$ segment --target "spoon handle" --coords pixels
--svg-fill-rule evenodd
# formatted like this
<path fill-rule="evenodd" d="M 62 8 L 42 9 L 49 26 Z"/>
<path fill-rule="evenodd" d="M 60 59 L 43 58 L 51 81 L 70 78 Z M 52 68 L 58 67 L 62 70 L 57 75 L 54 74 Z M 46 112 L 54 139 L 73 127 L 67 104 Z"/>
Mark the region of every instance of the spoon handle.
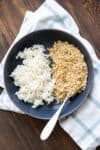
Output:
<path fill-rule="evenodd" d="M 48 122 L 41 133 L 40 138 L 41 140 L 45 140 L 49 137 L 53 130 L 55 126 L 59 116 L 64 105 L 66 101 L 66 99 L 61 105 L 54 115 L 53 116 Z"/>

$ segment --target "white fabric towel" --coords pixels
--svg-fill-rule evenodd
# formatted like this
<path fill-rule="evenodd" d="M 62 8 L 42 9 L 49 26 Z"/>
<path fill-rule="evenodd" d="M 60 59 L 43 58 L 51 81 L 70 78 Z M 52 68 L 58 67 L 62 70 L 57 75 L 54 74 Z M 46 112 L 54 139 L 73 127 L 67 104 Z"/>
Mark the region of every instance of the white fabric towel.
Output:
<path fill-rule="evenodd" d="M 40 7 L 39 9 L 34 12 L 28 11 L 26 13 L 19 32 L 16 38 L 11 46 L 7 52 L 0 65 L 0 86 L 4 88 L 3 77 L 3 75 L 4 63 L 8 53 L 16 41 L 28 33 L 32 32 L 32 31 L 41 29 L 46 28 L 54 28 L 63 30 L 68 32 L 71 33 L 82 42 L 87 49 L 90 54 L 92 58 L 94 70 L 94 81 L 93 88 L 91 94 L 78 110 L 68 117 L 64 118 L 63 119 L 59 121 L 60 125 L 73 139 L 79 146 L 81 149 L 86 150 L 93 150 L 97 147 L 96 146 L 100 145 L 100 91 L 99 93 L 100 87 L 100 62 L 96 55 L 94 50 L 90 43 L 79 34 L 79 29 L 75 22 L 69 13 L 62 8 L 58 3 L 53 0 L 46 0 Z M 20 109 L 15 106 L 9 98 L 7 94 L 5 89 L 4 89 L 0 96 L 0 109 L 2 109 L 17 112 L 22 113 Z"/>

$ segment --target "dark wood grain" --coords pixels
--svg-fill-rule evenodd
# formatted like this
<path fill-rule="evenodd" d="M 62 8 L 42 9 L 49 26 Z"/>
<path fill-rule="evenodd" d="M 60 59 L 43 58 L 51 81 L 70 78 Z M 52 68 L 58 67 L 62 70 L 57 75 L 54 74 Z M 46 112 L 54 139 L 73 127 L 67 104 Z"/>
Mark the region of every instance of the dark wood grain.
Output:
<path fill-rule="evenodd" d="M 60 128 L 58 124 L 57 125 L 51 137 L 45 142 L 41 142 L 39 138 L 40 133 L 46 122 L 41 120 L 35 119 L 26 115 L 17 114 L 12 112 L 0 111 L 0 150 L 22 150 L 20 149 L 27 150 L 56 150 L 54 149 L 61 150 L 79 150 L 79 148 L 69 136 Z M 44 0 L 0 0 L 0 61 L 13 41 L 19 29 L 24 16 L 27 9 L 34 11 L 38 8 L 43 1 Z M 98 56 L 100 57 L 100 25 L 100 1 L 98 0 L 79 0 L 81 1 L 75 0 L 58 0 L 59 3 L 72 14 L 73 17 L 76 21 L 80 29 L 80 33 L 91 42 L 95 49 Z M 99 150 L 100 148 L 96 148 Z"/>

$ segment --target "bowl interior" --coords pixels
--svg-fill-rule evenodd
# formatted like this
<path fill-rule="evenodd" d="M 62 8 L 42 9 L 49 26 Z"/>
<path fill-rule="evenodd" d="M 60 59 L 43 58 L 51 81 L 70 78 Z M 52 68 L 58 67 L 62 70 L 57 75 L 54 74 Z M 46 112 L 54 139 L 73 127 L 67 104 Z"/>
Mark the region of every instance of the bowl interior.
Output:
<path fill-rule="evenodd" d="M 88 75 L 87 84 L 86 88 L 82 93 L 78 94 L 72 98 L 71 97 L 71 102 L 66 103 L 64 107 L 60 116 L 61 117 L 67 116 L 68 115 L 77 109 L 80 105 L 86 98 L 92 86 L 93 76 L 93 70 L 91 60 L 89 55 L 87 51 L 83 45 L 75 38 L 71 35 L 67 33 L 57 30 L 40 30 L 42 31 L 31 32 L 33 33 L 29 34 L 17 42 L 12 49 L 8 56 L 6 60 L 4 72 L 4 76 L 5 86 L 8 93 L 8 94 L 13 102 L 23 111 L 28 114 L 34 117 L 44 119 L 49 119 L 55 112 L 58 108 L 59 106 L 60 105 L 55 102 L 49 105 L 45 105 L 37 108 L 38 109 L 33 109 L 31 104 L 27 104 L 22 101 L 18 100 L 17 95 L 16 97 L 15 93 L 18 89 L 18 87 L 14 85 L 13 79 L 9 77 L 9 76 L 14 69 L 18 64 L 21 64 L 21 60 L 20 59 L 16 60 L 16 55 L 17 55 L 19 51 L 23 51 L 25 47 L 30 47 L 34 44 L 43 44 L 47 50 L 47 48 L 51 47 L 54 43 L 54 42 L 59 40 L 64 41 L 68 41 L 68 42 L 73 44 L 78 47 L 85 57 L 85 60 L 88 66 Z"/>

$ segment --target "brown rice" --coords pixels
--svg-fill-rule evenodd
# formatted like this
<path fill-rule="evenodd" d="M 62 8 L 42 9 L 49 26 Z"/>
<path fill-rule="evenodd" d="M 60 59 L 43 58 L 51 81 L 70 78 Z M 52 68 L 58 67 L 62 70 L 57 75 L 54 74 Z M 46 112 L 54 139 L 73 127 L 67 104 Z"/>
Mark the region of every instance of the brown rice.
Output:
<path fill-rule="evenodd" d="M 88 72 L 87 69 L 87 65 L 84 59 L 84 55 L 82 54 L 78 48 L 73 45 L 68 43 L 69 42 L 56 41 L 58 42 L 55 42 L 52 48 L 49 48 L 50 54 L 52 58 L 54 63 L 52 67 L 52 73 L 55 80 L 54 91 L 54 93 L 58 101 L 58 102 L 62 102 L 66 96 L 69 97 L 70 97 L 76 94 L 77 93 L 79 93 L 85 89 L 86 85 Z"/>

